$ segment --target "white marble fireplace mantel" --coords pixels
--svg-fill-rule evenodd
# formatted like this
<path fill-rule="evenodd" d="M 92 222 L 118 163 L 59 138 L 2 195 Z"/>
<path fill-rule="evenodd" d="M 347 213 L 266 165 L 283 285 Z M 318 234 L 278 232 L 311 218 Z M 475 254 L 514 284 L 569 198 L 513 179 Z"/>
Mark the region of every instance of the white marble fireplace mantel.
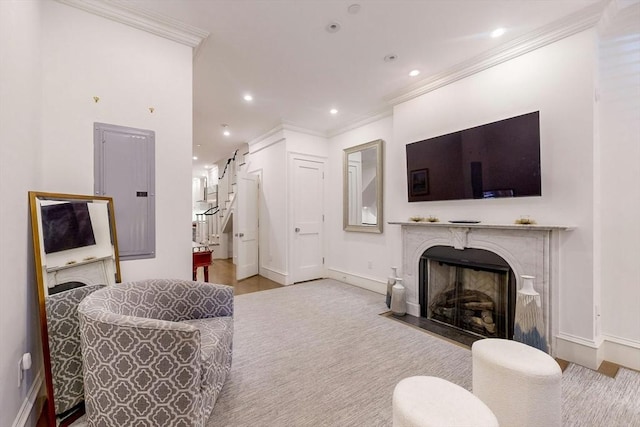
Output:
<path fill-rule="evenodd" d="M 574 229 L 574 226 L 560 225 L 519 224 L 509 224 L 487 223 L 462 223 L 458 222 L 454 223 L 449 222 L 407 221 L 392 221 L 387 224 L 394 225 L 424 227 L 466 228 L 493 229 L 528 230 L 538 230 L 551 231 L 556 230 L 569 231 Z"/>
<path fill-rule="evenodd" d="M 488 250 L 500 256 L 509 264 L 515 275 L 518 289 L 522 286 L 521 275 L 530 275 L 535 277 L 534 288 L 541 296 L 543 315 L 552 355 L 555 349 L 555 337 L 558 332 L 557 327 L 558 311 L 559 232 L 573 230 L 574 227 L 559 225 L 470 223 L 426 222 L 389 222 L 390 225 L 400 225 L 402 230 L 402 274 L 406 289 L 408 314 L 420 317 L 419 288 L 419 265 L 422 254 L 432 246 L 451 246 L 457 249 L 471 248 Z"/>

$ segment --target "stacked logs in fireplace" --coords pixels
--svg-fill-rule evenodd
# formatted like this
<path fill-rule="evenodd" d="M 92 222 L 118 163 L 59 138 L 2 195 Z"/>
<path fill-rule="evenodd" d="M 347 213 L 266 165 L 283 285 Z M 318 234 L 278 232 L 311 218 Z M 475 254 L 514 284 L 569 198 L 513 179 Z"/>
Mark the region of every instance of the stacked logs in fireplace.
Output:
<path fill-rule="evenodd" d="M 477 290 L 462 289 L 461 283 L 457 283 L 453 287 L 440 293 L 433 298 L 430 305 L 431 314 L 431 318 L 488 337 L 496 335 L 496 327 L 495 320 L 496 314 L 495 307 L 495 303 L 491 297 L 485 293 Z"/>

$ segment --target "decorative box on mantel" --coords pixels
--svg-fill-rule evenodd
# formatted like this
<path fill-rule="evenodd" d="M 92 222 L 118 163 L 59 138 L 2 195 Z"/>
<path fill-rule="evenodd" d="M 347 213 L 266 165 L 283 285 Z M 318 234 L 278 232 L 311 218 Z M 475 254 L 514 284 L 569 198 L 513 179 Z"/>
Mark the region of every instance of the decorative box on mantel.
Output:
<path fill-rule="evenodd" d="M 400 225 L 402 230 L 402 273 L 406 290 L 407 302 L 407 313 L 417 317 L 421 317 L 420 294 L 420 271 L 421 259 L 427 250 L 436 246 L 453 248 L 461 250 L 468 248 L 484 250 L 496 254 L 509 264 L 516 281 L 516 290 L 522 287 L 522 275 L 535 276 L 534 289 L 540 294 L 546 335 L 553 355 L 555 347 L 555 337 L 558 332 L 558 321 L 559 233 L 570 230 L 574 227 L 556 225 L 468 223 L 424 222 L 388 222 L 392 225 Z"/>

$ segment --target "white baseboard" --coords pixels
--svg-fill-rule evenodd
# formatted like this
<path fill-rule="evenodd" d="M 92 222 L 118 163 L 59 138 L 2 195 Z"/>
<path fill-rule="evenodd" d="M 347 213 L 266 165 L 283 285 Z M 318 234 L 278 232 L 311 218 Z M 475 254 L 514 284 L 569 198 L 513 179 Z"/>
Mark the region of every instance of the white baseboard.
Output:
<path fill-rule="evenodd" d="M 567 334 L 560 333 L 556 338 L 555 357 L 587 367 L 591 369 L 597 370 L 600 364 L 603 360 L 600 353 L 600 347 L 596 342 Z"/>
<path fill-rule="evenodd" d="M 349 273 L 336 269 L 329 269 L 327 271 L 327 277 L 369 290 L 386 296 L 386 283 L 375 279 Z"/>
<path fill-rule="evenodd" d="M 289 285 L 288 280 L 288 274 L 277 271 L 273 269 L 267 267 L 261 266 L 260 269 L 260 275 L 266 278 L 282 285 Z"/>
<path fill-rule="evenodd" d="M 625 339 L 612 336 L 602 336 L 599 341 L 586 340 L 582 338 L 561 333 L 556 338 L 556 347 L 555 356 L 562 359 L 596 370 L 604 360 L 629 368 L 640 370 L 640 343 Z"/>
<path fill-rule="evenodd" d="M 34 409 L 36 409 L 35 404 L 37 398 L 43 382 L 41 371 L 38 371 L 26 397 L 22 404 L 20 409 L 13 423 L 13 427 L 25 427 L 29 419 L 33 417 L 32 419 L 37 421 L 38 414 L 33 414 Z"/>
<path fill-rule="evenodd" d="M 610 336 L 604 336 L 603 350 L 602 353 L 605 360 L 631 369 L 640 370 L 640 343 L 626 339 Z"/>

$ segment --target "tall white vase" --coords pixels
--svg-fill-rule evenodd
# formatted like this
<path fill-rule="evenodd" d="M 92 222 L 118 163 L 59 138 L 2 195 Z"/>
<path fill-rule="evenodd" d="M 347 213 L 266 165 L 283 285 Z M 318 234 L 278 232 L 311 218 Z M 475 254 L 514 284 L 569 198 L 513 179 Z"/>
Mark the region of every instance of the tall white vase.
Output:
<path fill-rule="evenodd" d="M 402 278 L 396 278 L 396 283 L 392 286 L 391 310 L 394 315 L 403 316 L 406 314 L 406 290 L 402 283 Z"/>
<path fill-rule="evenodd" d="M 386 300 L 386 304 L 389 309 L 391 306 L 392 287 L 395 285 L 397 276 L 397 267 L 391 267 L 392 272 L 391 276 L 388 277 L 387 287 Z"/>
<path fill-rule="evenodd" d="M 537 293 L 533 287 L 535 276 L 522 275 L 523 283 L 521 289 L 517 291 L 514 324 L 514 335 L 513 339 L 539 349 L 548 353 L 548 346 L 545 334 L 545 327 L 542 314 L 541 299 L 539 293 Z"/>

